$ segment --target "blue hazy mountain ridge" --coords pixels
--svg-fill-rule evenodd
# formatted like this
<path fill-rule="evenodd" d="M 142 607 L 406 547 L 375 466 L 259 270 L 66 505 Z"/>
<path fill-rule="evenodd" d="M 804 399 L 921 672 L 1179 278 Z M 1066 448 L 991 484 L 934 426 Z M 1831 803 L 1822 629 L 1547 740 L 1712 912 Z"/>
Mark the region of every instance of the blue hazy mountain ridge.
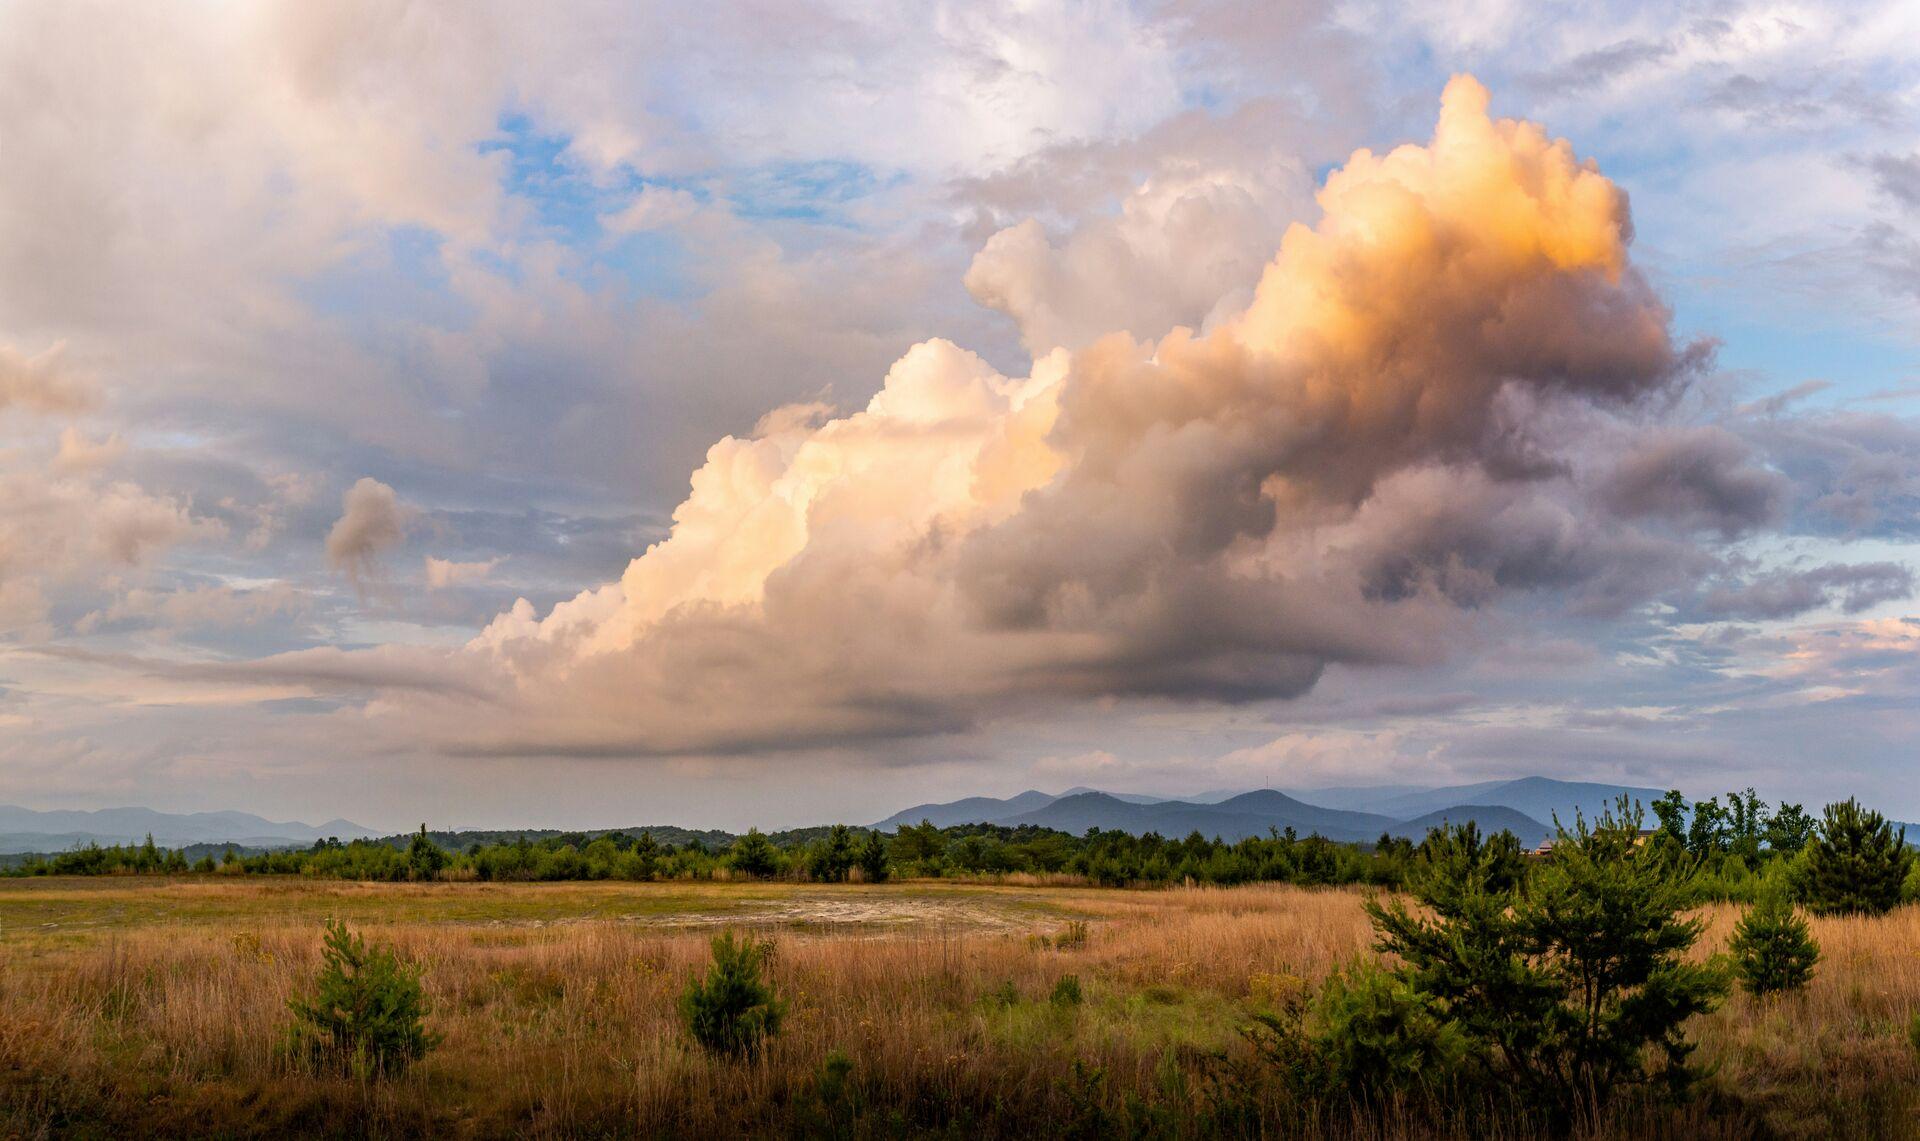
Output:
<path fill-rule="evenodd" d="M 1484 835 L 1510 830 L 1523 844 L 1531 846 L 1553 834 L 1553 827 L 1505 805 L 1455 805 L 1400 823 L 1397 833 L 1417 840 L 1433 829 L 1450 824 L 1474 823 Z"/>
<path fill-rule="evenodd" d="M 1234 793 L 1215 791 L 1185 798 L 1114 794 L 1079 787 L 1055 796 L 1031 790 L 1006 800 L 984 797 L 918 806 L 892 815 L 874 826 L 886 830 L 928 819 L 943 827 L 966 823 L 1031 824 L 1078 832 L 1090 827 L 1179 836 L 1194 830 L 1230 838 L 1292 827 L 1300 836 L 1317 832 L 1331 839 L 1374 840 L 1383 832 L 1418 837 L 1439 820 L 1473 821 L 1484 831 L 1510 830 L 1529 844 L 1550 834 L 1555 816 L 1570 827 L 1577 812 L 1591 821 L 1623 795 L 1646 805 L 1663 793 L 1653 788 L 1530 777 L 1437 788 L 1407 785 L 1316 789 L 1283 793 L 1272 790 Z"/>
<path fill-rule="evenodd" d="M 246 847 L 283 847 L 296 844 L 303 845 L 332 836 L 344 840 L 375 837 L 380 833 L 340 818 L 316 826 L 298 822 L 273 821 L 245 812 L 225 811 L 173 814 L 136 806 L 88 811 L 74 810 L 39 811 L 0 804 L 0 853 L 45 852 L 61 851 L 89 843 L 105 845 L 143 842 L 149 834 L 158 845 L 173 847 L 205 843 L 231 843 Z"/>
<path fill-rule="evenodd" d="M 1518 811 L 1550 827 L 1556 814 L 1564 825 L 1572 827 L 1576 811 L 1590 821 L 1615 805 L 1622 794 L 1646 807 L 1665 793 L 1661 789 L 1590 782 L 1565 781 L 1536 776 L 1516 779 L 1431 788 L 1409 786 L 1334 788 L 1297 791 L 1293 794 L 1305 802 L 1332 808 L 1376 813 L 1400 819 L 1409 819 L 1466 804 L 1503 807 Z"/>
<path fill-rule="evenodd" d="M 927 803 L 903 810 L 874 825 L 875 829 L 892 830 L 903 824 L 915 825 L 927 820 L 942 828 L 962 824 L 987 822 L 1044 807 L 1061 798 L 1032 789 L 1007 798 L 977 796 L 944 803 Z"/>
<path fill-rule="evenodd" d="M 1014 827 L 1030 825 L 1081 834 L 1089 828 L 1180 837 L 1196 831 L 1206 836 L 1233 840 L 1291 829 L 1299 836 L 1318 834 L 1337 841 L 1360 842 L 1376 840 L 1384 833 L 1420 839 L 1431 825 L 1423 819 L 1401 820 L 1385 815 L 1316 806 L 1272 789 L 1238 793 L 1215 802 L 1152 799 L 1085 790 L 1054 796 L 1030 792 L 1007 800 L 979 797 L 943 804 L 924 805 L 898 813 L 874 826 L 885 831 L 926 819 L 942 827 L 965 823 L 983 823 Z M 1449 806 L 1439 814 L 1460 823 L 1472 819 L 1484 830 L 1510 829 L 1529 844 L 1548 834 L 1548 827 L 1513 809 L 1497 806 Z M 1008 811 L 1006 805 L 1032 805 L 1038 797 L 1038 806 Z"/>

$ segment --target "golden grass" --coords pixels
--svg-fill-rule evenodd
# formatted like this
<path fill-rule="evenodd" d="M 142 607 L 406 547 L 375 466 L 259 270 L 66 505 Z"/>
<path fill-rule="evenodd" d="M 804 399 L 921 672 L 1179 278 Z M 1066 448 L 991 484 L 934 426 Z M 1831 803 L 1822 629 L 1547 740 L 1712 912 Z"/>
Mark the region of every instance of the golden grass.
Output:
<path fill-rule="evenodd" d="M 1356 892 L 1275 886 L 1130 892 L 1074 887 L 913 884 L 866 887 L 739 884 L 371 885 L 265 881 L 0 881 L 0 1134 L 148 1135 L 699 1136 L 774 1133 L 942 1131 L 971 1136 L 1122 1127 L 1181 1133 L 1220 1091 L 1211 1051 L 1237 1057 L 1248 1010 L 1368 949 L 1371 935 Z M 1764 1005 L 1740 996 L 1693 1028 L 1713 1073 L 1704 1100 L 1676 1110 L 1635 1109 L 1597 1127 L 1601 1134 L 1875 1136 L 1915 1134 L 1920 1059 L 1906 1039 L 1906 1022 L 1920 1006 L 1920 908 L 1885 917 L 1815 921 L 1826 958 L 1806 994 Z M 441 1046 L 398 1081 L 364 1084 L 305 1073 L 283 1054 L 288 999 L 317 967 L 321 917 L 335 914 L 422 964 Z M 771 975 L 793 1005 L 787 1029 L 755 1063 L 717 1062 L 689 1046 L 674 1011 L 676 995 L 707 958 L 706 938 L 721 923 L 773 931 L 779 944 Z M 815 1078 L 834 1049 L 852 1062 L 849 1102 L 823 1105 Z M 1057 1008 L 1046 997 L 1066 973 L 1082 980 L 1085 1004 Z M 1384 1136 L 1429 1131 L 1390 1117 L 1338 1124 Z M 1084 946 L 1062 950 L 1049 938 L 1077 919 L 1089 925 Z M 1723 946 L 1736 912 L 1712 909 L 1708 943 Z M 1280 1119 L 1257 1119 L 1249 1128 L 1280 1130 Z"/>

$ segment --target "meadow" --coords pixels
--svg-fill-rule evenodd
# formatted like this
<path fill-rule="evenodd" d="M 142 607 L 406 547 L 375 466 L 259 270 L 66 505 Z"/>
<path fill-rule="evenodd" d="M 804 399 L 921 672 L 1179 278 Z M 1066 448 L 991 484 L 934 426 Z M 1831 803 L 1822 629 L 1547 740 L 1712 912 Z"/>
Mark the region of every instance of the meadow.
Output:
<path fill-rule="evenodd" d="M 1362 889 L 1275 885 L 1119 890 L 1063 883 L 381 883 L 194 876 L 0 879 L 0 1136 L 271 1135 L 543 1137 L 783 1135 L 1106 1136 L 1258 1135 L 1443 1136 L 1489 1128 L 1383 1108 L 1302 1110 L 1273 1102 L 1244 1032 L 1251 1018 L 1357 956 L 1372 955 Z M 1806 992 L 1763 1002 L 1738 993 L 1689 1026 L 1709 1075 L 1684 1103 L 1627 1098 L 1578 1130 L 1585 1136 L 1920 1136 L 1920 1056 L 1906 1030 L 1920 1003 L 1920 906 L 1878 917 L 1814 919 L 1824 959 Z M 367 1081 L 315 1073 L 287 1050 L 288 1000 L 312 979 L 327 917 L 337 917 L 422 966 L 438 1047 L 399 1077 Z M 785 1029 L 752 1061 L 716 1059 L 690 1043 L 674 1004 L 719 929 L 753 930 L 776 940 L 770 977 L 791 1005 Z M 1739 909 L 1714 904 L 1700 953 L 1723 948 Z M 1492 1132 L 1525 1137 L 1540 1131 L 1518 1119 Z M 1078 982 L 1078 1002 L 1057 998 L 1067 977 Z"/>

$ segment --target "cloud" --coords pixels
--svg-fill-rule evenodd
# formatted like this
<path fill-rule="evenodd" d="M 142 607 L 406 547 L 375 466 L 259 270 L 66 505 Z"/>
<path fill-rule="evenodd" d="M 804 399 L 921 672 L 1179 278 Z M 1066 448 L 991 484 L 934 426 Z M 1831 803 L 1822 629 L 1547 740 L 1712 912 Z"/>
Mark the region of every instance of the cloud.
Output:
<path fill-rule="evenodd" d="M 255 623 L 274 615 L 299 611 L 309 601 L 289 583 L 277 582 L 256 589 L 239 589 L 224 585 L 207 585 L 172 590 L 132 589 L 104 609 L 88 613 L 74 624 L 78 633 L 89 633 L 102 628 L 128 624 L 146 625 L 170 633 L 186 630 L 230 627 Z"/>
<path fill-rule="evenodd" d="M 54 470 L 65 473 L 83 472 L 108 467 L 126 453 L 125 445 L 117 433 L 97 442 L 90 441 L 71 425 L 62 430 L 53 464 Z"/>
<path fill-rule="evenodd" d="M 1881 153 L 1868 156 L 1864 161 L 1874 177 L 1877 188 L 1892 201 L 1906 210 L 1920 214 L 1920 150 L 1905 154 Z"/>
<path fill-rule="evenodd" d="M 376 558 L 384 551 L 400 544 L 413 513 L 400 503 L 393 488 L 371 477 L 362 477 L 342 497 L 343 512 L 326 537 L 325 549 L 329 565 L 349 575 L 357 587 L 376 570 Z"/>
<path fill-rule="evenodd" d="M 1522 83 L 1545 96 L 1567 96 L 1585 93 L 1641 68 L 1665 62 L 1678 51 L 1675 43 L 1642 39 L 1625 39 L 1603 48 L 1588 51 L 1545 70 L 1525 76 Z"/>
<path fill-rule="evenodd" d="M 1867 564 L 1829 564 L 1802 570 L 1776 569 L 1739 584 L 1714 588 L 1704 595 L 1700 604 L 1705 612 L 1716 617 L 1755 620 L 1792 617 L 1823 606 L 1836 605 L 1846 614 L 1857 614 L 1882 603 L 1910 598 L 1916 586 L 1912 570 L 1900 564 L 1882 562 Z"/>
<path fill-rule="evenodd" d="M 625 207 L 601 219 L 602 226 L 612 234 L 629 234 L 672 228 L 693 218 L 702 208 L 700 201 L 688 191 L 672 187 L 646 186 Z"/>
<path fill-rule="evenodd" d="M 100 480 L 93 472 L 69 470 L 57 464 L 50 470 L 0 471 L 0 635 L 16 635 L 35 628 L 46 619 L 50 596 L 70 596 L 107 586 L 109 580 L 147 565 L 158 551 L 190 539 L 214 539 L 226 533 L 220 522 L 193 514 L 189 502 L 170 496 L 154 494 L 129 480 Z"/>
<path fill-rule="evenodd" d="M 0 412 L 14 406 L 42 413 L 70 413 L 83 411 L 92 406 L 93 396 L 64 366 L 65 342 L 60 342 L 30 358 L 12 345 L 0 344 Z"/>
<path fill-rule="evenodd" d="M 1866 413 L 1841 409 L 1790 417 L 1768 418 L 1740 425 L 1741 434 L 1751 439 L 1792 483 L 1794 509 L 1791 528 L 1808 533 L 1907 538 L 1920 534 L 1920 424 L 1913 419 L 1880 412 Z"/>
<path fill-rule="evenodd" d="M 1008 202 L 1035 206 L 1036 189 L 1087 182 L 1089 190 L 1124 178 L 1118 212 L 1076 209 L 1074 224 L 1055 234 L 1035 215 L 996 230 L 975 255 L 964 279 L 973 299 L 1014 319 L 1026 348 L 1038 355 L 1058 346 L 1077 349 L 1115 331 L 1155 339 L 1179 324 L 1200 328 L 1211 315 L 1241 309 L 1288 224 L 1310 212 L 1312 180 L 1298 158 L 1277 145 L 1287 132 L 1269 117 L 1245 112 L 1225 119 L 1187 114 L 1127 149 L 1075 147 L 1034 155 L 1011 170 L 969 184 L 964 200 L 989 209 Z M 1126 180 L 1141 151 L 1151 154 L 1144 176 Z"/>
<path fill-rule="evenodd" d="M 1788 486 L 1784 477 L 1762 466 L 1749 444 L 1728 430 L 1713 425 L 1662 430 L 1647 435 L 1620 461 L 1600 491 L 1609 509 L 1628 518 L 1659 518 L 1688 529 L 1717 531 L 1730 538 L 1775 521 L 1783 507 Z"/>
<path fill-rule="evenodd" d="M 465 562 L 453 561 L 426 555 L 424 563 L 424 572 L 428 589 L 440 590 L 468 583 L 484 582 L 493 569 L 503 560 L 499 558 Z"/>
<path fill-rule="evenodd" d="M 1514 460 L 1553 447 L 1542 410 L 1568 405 L 1620 416 L 1687 381 L 1698 355 L 1671 342 L 1666 308 L 1627 260 L 1631 227 L 1623 192 L 1534 124 L 1488 118 L 1484 89 L 1465 78 L 1449 84 L 1432 144 L 1354 154 L 1319 191 L 1320 221 L 1288 228 L 1245 305 L 1198 334 L 1179 328 L 1153 342 L 1118 334 L 1040 356 L 1027 377 L 1007 377 L 952 343 L 929 340 L 902 356 L 864 410 L 823 421 L 816 410 L 764 420 L 760 434 L 715 443 L 664 539 L 632 562 L 621 579 L 539 613 L 523 599 L 444 666 L 484 707 L 427 691 L 379 707 L 386 723 L 454 752 L 619 755 L 757 751 L 955 731 L 990 715 L 1108 696 L 1239 701 L 1301 695 L 1333 664 L 1420 663 L 1442 659 L 1481 607 L 1507 595 L 1594 578 L 1608 564 L 1580 534 L 1593 515 L 1563 459 Z M 1728 492 L 1715 437 L 1680 437 L 1642 468 L 1682 471 L 1681 515 L 1751 513 L 1750 496 Z M 1628 479 L 1619 501 L 1636 511 L 1673 514 L 1654 477 Z M 1389 569 L 1366 539 L 1386 521 L 1420 536 Z M 366 510 L 387 519 L 392 493 L 362 480 Z M 1463 509 L 1430 488 L 1470 487 Z M 1637 541 L 1625 524 L 1608 524 L 1610 545 Z M 1711 453 L 1704 463 L 1679 462 L 1691 446 Z"/>

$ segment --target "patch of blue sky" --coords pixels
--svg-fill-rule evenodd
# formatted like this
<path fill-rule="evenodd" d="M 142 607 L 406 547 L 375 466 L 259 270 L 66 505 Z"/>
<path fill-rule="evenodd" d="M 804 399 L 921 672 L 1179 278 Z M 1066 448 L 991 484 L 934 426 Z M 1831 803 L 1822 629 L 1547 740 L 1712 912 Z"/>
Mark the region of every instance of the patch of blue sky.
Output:
<path fill-rule="evenodd" d="M 684 191 L 705 204 L 711 197 L 700 181 L 650 178 L 624 167 L 593 176 L 570 157 L 570 136 L 542 132 L 525 115 L 509 114 L 501 117 L 498 137 L 479 146 L 482 153 L 503 153 L 508 157 L 502 187 L 528 209 L 536 236 L 573 248 L 583 259 L 572 275 L 591 283 L 611 273 L 636 293 L 666 299 L 686 298 L 694 292 L 688 271 L 688 251 L 678 236 L 666 230 L 622 235 L 608 233 L 603 219 L 630 204 L 648 186 Z M 515 271 L 503 260 L 497 271 L 509 276 Z"/>
<path fill-rule="evenodd" d="M 511 113 L 501 116 L 496 137 L 479 145 L 480 154 L 504 154 L 508 159 L 502 185 L 508 193 L 531 208 L 536 225 L 544 235 L 570 245 L 583 246 L 597 241 L 601 233 L 599 217 L 617 202 L 630 197 L 634 190 L 625 174 L 615 174 L 595 182 L 567 157 L 571 139 L 565 135 L 542 133 L 527 116 Z"/>
<path fill-rule="evenodd" d="M 772 163 L 740 172 L 728 178 L 729 201 L 735 213 L 742 218 L 799 221 L 846 228 L 858 228 L 849 210 L 855 203 L 906 183 L 907 177 L 903 172 L 884 174 L 861 163 L 831 159 L 814 161 Z"/>
<path fill-rule="evenodd" d="M 1737 291 L 1722 295 L 1710 290 L 1686 289 L 1669 296 L 1675 305 L 1677 324 L 1683 329 L 1710 334 L 1721 341 L 1717 364 L 1725 370 L 1755 373 L 1756 390 L 1742 395 L 1761 396 L 1809 381 L 1827 381 L 1835 387 L 1810 398 L 1812 404 L 1841 403 L 1914 386 L 1920 379 L 1920 347 L 1908 340 L 1863 329 L 1840 313 L 1822 312 L 1811 303 L 1797 320 L 1784 320 L 1771 311 L 1758 311 Z"/>
<path fill-rule="evenodd" d="M 1196 85 L 1184 88 L 1181 95 L 1181 102 L 1186 108 L 1218 113 L 1231 109 L 1231 105 L 1236 101 L 1235 95 L 1210 83 L 1203 82 Z"/>
<path fill-rule="evenodd" d="M 692 270 L 698 255 L 681 236 L 672 232 L 655 230 L 612 237 L 592 254 L 594 271 L 615 275 L 632 294 L 670 301 L 694 301 L 702 291 L 696 283 Z"/>

